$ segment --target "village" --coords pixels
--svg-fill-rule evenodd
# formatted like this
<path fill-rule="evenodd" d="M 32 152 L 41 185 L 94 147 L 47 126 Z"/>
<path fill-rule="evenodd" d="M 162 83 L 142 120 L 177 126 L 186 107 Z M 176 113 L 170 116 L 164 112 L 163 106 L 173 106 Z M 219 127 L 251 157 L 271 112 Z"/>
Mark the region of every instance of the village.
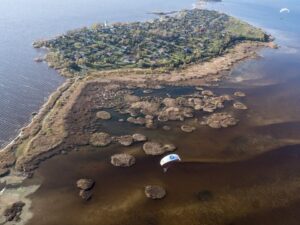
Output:
<path fill-rule="evenodd" d="M 187 65 L 195 63 L 203 62 L 225 53 L 227 49 L 242 41 L 251 41 L 268 42 L 270 37 L 261 30 L 227 15 L 214 11 L 195 9 L 193 10 L 185 10 L 178 12 L 173 16 L 163 15 L 151 21 L 145 22 L 121 23 L 108 24 L 106 21 L 104 24 L 96 24 L 89 28 L 83 28 L 67 32 L 66 34 L 57 37 L 53 39 L 34 42 L 33 45 L 36 48 L 46 47 L 49 51 L 45 58 L 36 61 L 46 60 L 51 68 L 52 67 L 60 71 L 62 75 L 70 76 L 77 75 L 84 75 L 90 71 L 98 71 L 125 68 L 159 69 L 163 72 L 179 68 L 183 68 Z"/>

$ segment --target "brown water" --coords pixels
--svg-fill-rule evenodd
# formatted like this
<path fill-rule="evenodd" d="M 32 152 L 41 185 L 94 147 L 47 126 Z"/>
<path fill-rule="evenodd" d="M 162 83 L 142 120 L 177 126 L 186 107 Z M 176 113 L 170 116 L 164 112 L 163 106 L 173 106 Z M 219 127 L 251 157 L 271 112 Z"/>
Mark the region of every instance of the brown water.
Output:
<path fill-rule="evenodd" d="M 42 182 L 41 188 L 32 196 L 34 217 L 28 224 L 33 225 L 50 225 L 54 224 L 75 225 L 113 224 L 132 225 L 186 224 L 213 225 L 298 225 L 300 220 L 300 108 L 300 58 L 298 42 L 291 38 L 287 40 L 280 35 L 288 34 L 284 28 L 277 40 L 284 46 L 278 50 L 266 50 L 262 52 L 263 58 L 248 61 L 236 66 L 231 73 L 230 78 L 214 91 L 218 93 L 232 93 L 236 90 L 243 90 L 248 96 L 242 100 L 250 109 L 235 115 L 242 121 L 236 127 L 218 130 L 199 126 L 194 133 L 186 134 L 179 131 L 179 122 L 170 123 L 173 129 L 168 132 L 161 129 L 150 130 L 113 121 L 100 125 L 113 134 L 124 134 L 140 132 L 155 140 L 174 143 L 178 148 L 177 153 L 181 155 L 183 162 L 177 164 L 164 174 L 159 164 L 160 157 L 145 156 L 140 145 L 125 148 L 115 145 L 101 149 L 86 146 L 68 154 L 57 156 L 42 163 L 33 180 L 26 181 L 29 183 Z M 239 5 L 234 1 L 224 2 L 225 12 L 230 6 L 234 15 L 244 11 L 249 21 L 258 22 L 245 11 L 257 10 L 257 18 L 265 18 L 273 8 L 259 2 L 251 3 L 244 1 Z M 76 180 L 83 177 L 93 178 L 96 182 L 91 201 L 83 202 L 78 196 L 78 190 L 75 185 Z M 130 168 L 116 168 L 110 165 L 110 156 L 118 152 L 129 152 L 137 158 L 137 164 Z M 157 184 L 166 188 L 167 194 L 165 199 L 157 201 L 147 199 L 143 194 L 144 186 L 150 184 Z M 173 89 L 166 88 L 172 95 L 189 92 L 189 88 Z M 210 193 L 208 199 L 199 198 L 199 192 Z M 288 32 L 292 32 L 296 21 L 292 22 Z M 270 20 L 261 20 L 264 25 L 269 26 Z M 275 25 L 269 27 L 278 29 L 279 18 Z M 225 110 L 232 111 L 230 106 Z M 297 29 L 293 34 L 300 33 Z M 187 123 L 194 123 L 190 119 Z"/>
<path fill-rule="evenodd" d="M 248 94 L 242 101 L 249 105 L 250 110 L 236 114 L 241 120 L 238 126 L 232 128 L 217 130 L 206 127 L 199 126 L 196 132 L 188 134 L 179 131 L 179 122 L 168 123 L 174 128 L 170 131 L 163 131 L 160 127 L 156 130 L 149 130 L 135 126 L 120 123 L 115 120 L 101 124 L 101 128 L 114 134 L 124 134 L 140 132 L 155 140 L 174 143 L 178 148 L 177 153 L 181 155 L 183 162 L 175 165 L 165 174 L 159 165 L 160 157 L 145 156 L 139 144 L 128 148 L 115 145 L 102 149 L 91 147 L 83 147 L 77 152 L 55 157 L 43 163 L 37 172 L 36 177 L 32 182 L 42 179 L 42 187 L 32 196 L 34 217 L 29 224 L 103 224 L 225 224 L 297 224 L 300 218 L 299 198 L 300 146 L 292 143 L 299 143 L 300 138 L 299 113 L 299 81 L 297 71 L 291 72 L 284 82 L 277 78 L 278 72 L 272 65 L 275 61 L 270 52 L 265 52 L 267 59 L 251 60 L 237 66 L 232 73 L 232 77 L 240 76 L 242 71 L 259 73 L 262 68 L 264 73 L 273 75 L 259 78 L 261 83 L 269 84 L 262 86 L 250 81 L 239 83 L 225 82 L 218 88 L 212 89 L 217 93 L 232 93 L 236 90 L 242 90 Z M 92 177 L 96 182 L 93 198 L 88 202 L 84 202 L 79 198 L 75 182 L 82 177 Z M 110 165 L 110 156 L 118 152 L 127 152 L 137 156 L 137 164 L 130 168 L 115 168 Z M 167 189 L 167 197 L 160 201 L 147 200 L 142 189 L 149 184 L 159 184 Z M 167 92 L 173 95 L 192 92 L 194 88 L 168 88 L 153 94 L 163 95 Z M 199 200 L 198 193 L 206 190 L 211 193 L 212 198 L 207 201 Z M 240 162 L 222 163 L 222 161 L 235 160 L 246 158 Z M 219 163 L 204 163 L 207 161 L 214 161 Z M 229 105 L 226 110 L 233 111 Z M 187 123 L 194 123 L 191 118 Z"/>

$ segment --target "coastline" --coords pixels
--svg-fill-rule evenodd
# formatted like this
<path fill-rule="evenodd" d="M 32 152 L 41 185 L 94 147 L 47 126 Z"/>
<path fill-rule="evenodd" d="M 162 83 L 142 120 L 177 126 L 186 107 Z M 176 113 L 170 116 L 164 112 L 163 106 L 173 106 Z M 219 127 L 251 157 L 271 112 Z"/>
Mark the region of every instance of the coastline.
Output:
<path fill-rule="evenodd" d="M 178 70 L 174 70 L 168 73 L 160 73 L 155 70 L 145 70 L 139 69 L 102 71 L 89 73 L 89 77 L 94 78 L 100 77 L 101 78 L 106 78 L 112 81 L 120 81 L 136 83 L 142 83 L 148 81 L 158 82 L 162 84 L 179 86 L 182 85 L 191 85 L 193 86 L 207 84 L 220 81 L 224 76 L 222 72 L 230 71 L 235 65 L 244 60 L 257 57 L 257 52 L 264 48 L 276 48 L 273 42 L 267 42 L 267 43 L 247 41 L 239 43 L 232 48 L 228 49 L 228 52 L 215 58 L 205 62 L 192 64 L 183 69 Z M 198 81 L 194 82 L 198 79 Z"/>
<path fill-rule="evenodd" d="M 4 15 L 10 15 L 4 28 L 3 54 L 2 88 L 5 98 L 0 103 L 4 107 L 1 112 L 2 126 L 0 150 L 0 225 L 49 225 L 62 223 L 66 225 L 138 225 L 142 224 L 169 225 L 195 224 L 202 225 L 232 225 L 297 224 L 300 219 L 300 197 L 296 194 L 300 187 L 300 120 L 299 89 L 300 53 L 298 48 L 300 33 L 296 22 L 300 16 L 300 8 L 293 8 L 290 14 L 279 14 L 280 4 L 270 4 L 257 1 L 243 3 L 234 0 L 203 4 L 199 9 L 213 11 L 230 16 L 266 34 L 266 42 L 252 42 L 252 34 L 242 29 L 236 29 L 230 36 L 234 40 L 221 51 L 212 51 L 213 46 L 207 43 L 227 43 L 222 32 L 215 32 L 222 21 L 213 22 L 206 16 L 194 25 L 206 28 L 209 35 L 190 32 L 197 42 L 189 41 L 183 33 L 189 28 L 173 28 L 169 25 L 153 31 L 160 34 L 179 33 L 184 35 L 161 39 L 161 46 L 147 34 L 140 34 L 135 28 L 121 34 L 114 32 L 114 28 L 124 23 L 124 29 L 136 23 L 145 24 L 162 18 L 150 13 L 160 9 L 167 14 L 174 10 L 178 12 L 198 8 L 194 0 L 182 2 L 131 2 L 120 9 L 121 2 L 112 2 L 104 5 L 98 2 L 83 5 L 79 2 L 57 4 L 46 2 L 31 9 L 25 5 L 19 4 L 10 12 L 10 4 L 3 4 Z M 146 154 L 144 146 L 149 143 L 174 146 L 175 150 L 155 156 Z M 149 186 L 156 186 L 165 190 L 166 196 L 159 200 L 151 200 L 145 191 Z M 96 146 L 91 139 L 97 134 L 107 134 L 112 142 L 105 147 Z M 165 156 L 178 155 L 182 161 L 171 164 L 166 172 L 159 163 Z M 84 191 L 76 185 L 80 179 L 94 182 L 92 190 Z M 123 159 L 131 157 L 133 165 L 126 167 L 118 166 L 113 159 Z M 172 46 L 188 54 L 173 56 L 167 46 Z M 160 67 L 162 52 L 171 56 L 164 62 L 171 66 Z M 60 57 L 57 62 L 45 56 L 49 53 L 57 53 Z M 184 61 L 198 51 L 201 56 L 198 60 Z M 35 48 L 34 43 L 40 41 L 49 43 L 40 48 Z M 145 136 L 146 142 L 136 140 L 135 135 Z M 182 60 L 180 66 L 173 66 L 170 59 L 175 59 L 174 64 Z M 144 45 L 139 49 L 138 38 L 142 38 Z M 100 25 L 107 27 L 107 32 L 100 32 Z M 77 70 L 69 65 L 73 62 L 78 65 Z M 225 122 L 220 115 L 230 116 Z M 30 13 L 13 14 L 17 10 Z M 10 26 L 24 23 L 29 26 Z M 149 65 L 140 64 L 140 58 Z M 142 56 L 136 57 L 134 49 Z"/>
<path fill-rule="evenodd" d="M 247 59 L 257 57 L 257 52 L 264 48 L 273 47 L 272 43 L 243 42 L 235 46 L 224 55 L 211 60 L 208 62 L 192 65 L 180 71 L 174 71 L 168 74 L 154 73 L 151 71 L 138 70 L 134 71 L 130 70 L 107 71 L 97 73 L 93 73 L 84 78 L 71 78 L 66 80 L 55 92 L 50 95 L 48 100 L 41 108 L 28 125 L 21 129 L 19 135 L 9 144 L 0 150 L 0 169 L 10 170 L 10 175 L 7 177 L 16 176 L 20 176 L 24 178 L 32 176 L 32 172 L 36 169 L 41 162 L 57 154 L 60 154 L 64 149 L 59 148 L 69 134 L 65 126 L 65 121 L 67 116 L 80 95 L 84 89 L 88 84 L 97 83 L 105 84 L 109 86 L 113 86 L 120 83 L 135 87 L 150 88 L 156 85 L 186 86 L 213 86 L 223 79 L 227 77 L 227 72 L 240 62 Z M 23 180 L 19 181 L 20 186 Z M 77 147 L 74 145 L 73 150 Z"/>
<path fill-rule="evenodd" d="M 257 52 L 261 49 L 274 46 L 272 42 L 267 43 L 245 42 L 237 45 L 224 55 L 203 63 L 193 65 L 189 66 L 185 69 L 165 74 L 149 73 L 152 71 L 138 70 L 128 70 L 106 71 L 89 74 L 86 78 L 74 78 L 68 79 L 53 93 L 49 97 L 48 101 L 42 106 L 37 115 L 33 117 L 31 121 L 28 125 L 21 129 L 17 137 L 6 146 L 0 150 L 1 155 L 13 153 L 15 154 L 14 160 L 8 160 L 12 163 L 5 165 L 0 164 L 0 168 L 7 168 L 14 164 L 17 159 L 20 155 L 20 149 L 27 142 L 38 134 L 45 123 L 44 119 L 56 108 L 55 106 L 65 93 L 65 95 L 73 94 L 70 90 L 72 86 L 79 86 L 79 88 L 75 88 L 77 95 L 73 97 L 73 103 L 75 102 L 77 97 L 85 85 L 90 82 L 98 81 L 110 83 L 117 82 L 124 82 L 130 85 L 134 85 L 138 87 L 145 87 L 145 81 L 148 85 L 153 83 L 157 84 L 166 85 L 182 86 L 187 85 L 195 86 L 200 85 L 212 85 L 227 76 L 222 73 L 228 71 L 234 66 L 240 62 L 247 59 L 252 58 L 257 56 Z M 69 101 L 68 108 L 70 109 L 72 104 Z M 20 170 L 21 166 L 17 166 L 18 170 Z M 64 113 L 67 114 L 68 110 Z M 57 145 L 51 145 L 52 147 Z"/>

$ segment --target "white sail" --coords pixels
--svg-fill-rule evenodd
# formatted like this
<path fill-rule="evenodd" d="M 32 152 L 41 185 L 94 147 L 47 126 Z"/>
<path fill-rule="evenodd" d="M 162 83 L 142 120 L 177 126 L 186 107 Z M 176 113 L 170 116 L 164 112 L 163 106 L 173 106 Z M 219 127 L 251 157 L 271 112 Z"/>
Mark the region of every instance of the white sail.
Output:
<path fill-rule="evenodd" d="M 282 8 L 280 11 L 280 13 L 289 13 L 291 11 L 287 8 Z"/>
<path fill-rule="evenodd" d="M 180 159 L 179 155 L 175 154 L 170 154 L 166 156 L 161 159 L 160 164 L 162 166 L 166 165 L 168 163 L 176 161 L 181 161 L 181 157 Z"/>

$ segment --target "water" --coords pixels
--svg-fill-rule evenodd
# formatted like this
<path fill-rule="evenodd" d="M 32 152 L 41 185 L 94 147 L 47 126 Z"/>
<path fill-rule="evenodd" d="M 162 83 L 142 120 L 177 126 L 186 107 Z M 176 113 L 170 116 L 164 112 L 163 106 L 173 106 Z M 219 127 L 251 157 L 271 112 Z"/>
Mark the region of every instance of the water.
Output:
<path fill-rule="evenodd" d="M 296 144 L 300 139 L 300 63 L 300 27 L 297 23 L 300 19 L 300 4 L 295 0 L 275 1 L 225 0 L 221 3 L 207 4 L 208 8 L 217 9 L 238 17 L 267 30 L 274 36 L 281 47 L 277 50 L 264 50 L 260 52 L 263 58 L 251 60 L 241 63 L 232 70 L 230 79 L 224 82 L 218 92 L 223 93 L 231 93 L 237 89 L 245 91 L 247 95 L 245 102 L 250 109 L 240 115 L 241 123 L 236 127 L 225 130 L 215 130 L 205 127 L 199 127 L 197 131 L 191 134 L 179 133 L 179 123 L 171 123 L 174 128 L 170 133 L 160 130 L 153 131 L 131 126 L 117 127 L 113 125 L 112 133 L 142 132 L 152 139 L 171 142 L 178 146 L 178 152 L 185 161 L 164 174 L 158 164 L 160 157 L 145 157 L 139 145 L 127 148 L 111 146 L 102 151 L 89 147 L 80 148 L 81 151 L 55 157 L 41 164 L 34 179 L 28 182 L 43 181 L 41 188 L 32 196 L 34 217 L 28 224 L 48 225 L 53 224 L 77 225 L 88 224 L 153 224 L 157 225 L 162 224 L 236 225 L 249 224 L 298 225 L 300 218 L 299 180 L 300 164 L 300 146 Z M 44 2 L 31 0 L 27 5 L 35 5 L 39 10 L 32 14 L 32 24 L 40 24 L 39 29 L 33 39 L 48 37 L 69 29 L 91 24 L 97 21 L 121 21 L 144 20 L 151 17 L 146 12 L 153 10 L 174 10 L 182 8 L 192 8 L 194 1 L 127 1 L 125 6 L 123 1 L 90 1 L 83 4 L 79 1 L 60 1 Z M 87 175 L 96 180 L 93 199 L 89 202 L 85 203 L 80 200 L 75 185 L 76 180 Z M 130 152 L 137 157 L 137 165 L 127 169 L 113 168 L 109 163 L 109 157 L 116 152 Z M 167 189 L 168 196 L 163 201 L 151 201 L 144 198 L 143 187 L 148 184 L 159 184 Z M 45 72 L 44 83 L 55 76 L 55 72 L 47 69 L 45 65 L 36 65 L 29 59 L 27 63 Z M 244 155 L 259 154 L 261 149 L 269 149 L 267 153 L 237 162 L 221 163 L 229 159 L 241 159 Z M 213 198 L 207 202 L 199 200 L 198 193 L 205 190 L 211 191 Z M 291 14 L 278 14 L 281 7 L 291 8 Z M 31 52 L 33 57 L 39 53 L 29 47 L 32 40 L 28 40 L 28 48 L 25 52 Z M 173 93 L 188 93 L 189 89 L 177 90 L 167 89 Z M 6 1 L 10 9 L 15 1 Z M 26 15 L 26 6 L 22 5 L 22 14 Z M 32 7 L 27 7 L 27 13 L 32 12 Z M 276 142 L 282 140 L 284 147 Z M 105 129 L 109 129 L 109 124 L 105 124 Z M 212 160 L 216 163 L 204 163 Z"/>

